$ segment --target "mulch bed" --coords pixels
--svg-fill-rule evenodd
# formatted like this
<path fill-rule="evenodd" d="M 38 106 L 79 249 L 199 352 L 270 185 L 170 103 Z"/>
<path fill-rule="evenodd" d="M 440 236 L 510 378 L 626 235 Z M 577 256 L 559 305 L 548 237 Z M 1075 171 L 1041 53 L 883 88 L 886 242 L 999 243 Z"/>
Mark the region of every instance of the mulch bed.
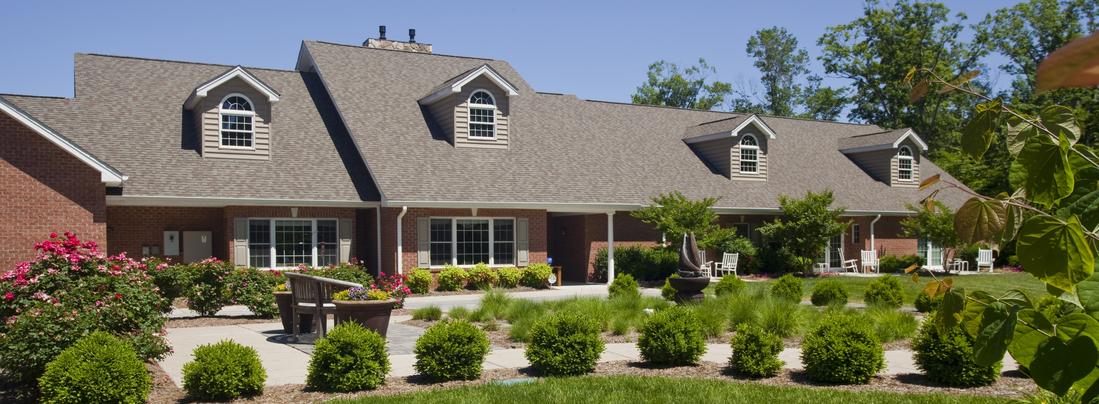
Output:
<path fill-rule="evenodd" d="M 622 375 L 677 377 L 696 379 L 708 379 L 747 383 L 758 383 L 767 385 L 808 387 L 855 391 L 881 391 L 905 394 L 914 393 L 932 393 L 982 395 L 1012 399 L 1020 399 L 1037 391 L 1034 383 L 1017 372 L 1006 373 L 995 383 L 989 386 L 963 389 L 938 386 L 930 383 L 920 374 L 889 375 L 876 377 L 864 385 L 828 385 L 809 381 L 804 371 L 785 370 L 775 377 L 763 379 L 751 379 L 731 373 L 723 364 L 707 362 L 694 366 L 663 368 L 652 367 L 640 362 L 618 361 L 598 364 L 593 374 L 601 376 Z M 418 376 L 388 378 L 385 384 L 377 390 L 353 393 L 328 393 L 306 390 L 304 385 L 284 385 L 267 387 L 260 396 L 237 400 L 237 402 L 276 403 L 301 403 L 370 396 L 399 394 L 419 391 L 485 384 L 495 381 L 519 378 L 538 377 L 531 368 L 518 369 L 498 369 L 485 371 L 479 380 L 435 383 Z M 156 364 L 149 364 L 149 368 L 155 382 L 148 402 L 155 403 L 185 402 L 185 395 Z"/>

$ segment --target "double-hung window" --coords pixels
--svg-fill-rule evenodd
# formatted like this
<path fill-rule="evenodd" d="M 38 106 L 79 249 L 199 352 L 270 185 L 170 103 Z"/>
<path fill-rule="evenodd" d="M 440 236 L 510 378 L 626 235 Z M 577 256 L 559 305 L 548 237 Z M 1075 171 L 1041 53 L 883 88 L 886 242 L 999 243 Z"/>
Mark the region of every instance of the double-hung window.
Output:
<path fill-rule="evenodd" d="M 496 107 L 493 96 L 484 90 L 477 90 L 472 93 L 468 101 L 469 124 L 468 135 L 470 139 L 495 139 L 496 133 L 496 124 L 495 119 Z"/>
<path fill-rule="evenodd" d="M 255 115 L 252 103 L 244 96 L 240 94 L 233 94 L 226 97 L 219 106 L 220 132 L 220 146 L 227 148 L 239 148 L 250 149 L 254 148 L 253 139 L 254 132 L 253 123 Z"/>
<path fill-rule="evenodd" d="M 911 150 L 906 146 L 902 146 L 898 152 L 898 179 L 906 181 L 909 181 L 913 179 L 913 158 Z"/>
<path fill-rule="evenodd" d="M 337 264 L 339 259 L 339 244 L 338 221 L 334 219 L 250 219 L 248 232 L 249 236 L 249 265 L 258 268 L 280 268 L 297 266 L 302 264 L 315 267 Z"/>
<path fill-rule="evenodd" d="M 483 263 L 490 265 L 515 265 L 515 219 L 509 218 L 431 218 L 429 230 L 430 265 L 435 266 L 455 265 L 468 266 Z"/>
<path fill-rule="evenodd" d="M 757 139 L 752 135 L 745 135 L 740 142 L 740 172 L 747 174 L 754 174 L 758 173 L 759 155 L 758 157 L 759 148 Z"/>

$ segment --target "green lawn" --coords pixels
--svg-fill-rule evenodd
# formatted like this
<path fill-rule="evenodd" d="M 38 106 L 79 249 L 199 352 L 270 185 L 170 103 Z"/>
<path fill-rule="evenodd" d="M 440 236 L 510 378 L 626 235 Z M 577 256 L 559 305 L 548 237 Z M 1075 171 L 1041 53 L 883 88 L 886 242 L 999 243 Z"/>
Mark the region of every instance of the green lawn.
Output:
<path fill-rule="evenodd" d="M 697 379 L 627 376 L 557 378 L 542 379 L 534 382 L 509 385 L 493 384 L 471 387 L 427 391 L 384 397 L 371 397 L 354 400 L 338 400 L 333 403 L 606 403 L 812 403 L 816 404 L 835 403 L 849 404 L 868 403 L 1002 403 L 1003 398 L 937 394 L 902 394 L 879 392 L 855 392 L 824 388 L 767 386 L 761 384 Z"/>
<path fill-rule="evenodd" d="M 962 287 L 968 290 L 983 290 L 995 296 L 1012 289 L 1018 289 L 1036 299 L 1045 294 L 1045 284 L 1028 274 L 1024 273 L 1009 273 L 1007 274 L 951 276 L 939 276 L 939 279 L 952 278 L 956 287 Z M 846 286 L 852 302 L 862 302 L 865 289 L 875 278 L 839 276 L 826 278 L 809 278 L 803 279 L 803 289 L 807 300 L 814 284 L 822 279 L 837 279 Z M 908 276 L 901 276 L 901 283 L 904 289 L 906 305 L 911 306 L 916 296 L 932 278 L 928 276 L 920 276 L 920 283 L 912 283 Z M 775 280 L 771 280 L 764 282 L 750 282 L 749 286 L 754 288 L 769 287 Z"/>

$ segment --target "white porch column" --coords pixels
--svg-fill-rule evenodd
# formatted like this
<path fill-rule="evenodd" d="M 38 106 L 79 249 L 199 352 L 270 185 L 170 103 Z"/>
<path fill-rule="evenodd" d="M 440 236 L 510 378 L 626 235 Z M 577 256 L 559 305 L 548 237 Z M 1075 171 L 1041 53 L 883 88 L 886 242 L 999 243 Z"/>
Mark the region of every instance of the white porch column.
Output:
<path fill-rule="evenodd" d="M 407 206 L 402 206 L 401 210 L 396 219 L 396 253 L 397 251 L 396 267 L 393 274 L 403 274 L 403 268 L 403 218 L 408 210 Z"/>
<path fill-rule="evenodd" d="M 615 274 L 614 243 L 614 220 L 613 220 L 615 212 L 607 212 L 607 225 L 608 229 L 607 234 L 607 251 L 608 255 L 607 266 L 607 284 L 609 285 L 613 282 Z"/>
<path fill-rule="evenodd" d="M 375 236 L 376 238 L 376 264 L 375 268 L 379 275 L 382 270 L 382 244 L 381 217 L 382 219 L 381 210 L 381 205 L 375 208 L 376 214 L 375 222 L 376 232 Z"/>

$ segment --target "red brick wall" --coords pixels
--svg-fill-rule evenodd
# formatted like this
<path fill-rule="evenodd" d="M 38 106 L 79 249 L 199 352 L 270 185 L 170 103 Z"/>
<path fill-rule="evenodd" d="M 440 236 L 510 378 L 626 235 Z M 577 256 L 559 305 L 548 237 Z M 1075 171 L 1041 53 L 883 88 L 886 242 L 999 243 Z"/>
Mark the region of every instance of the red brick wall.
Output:
<path fill-rule="evenodd" d="M 105 188 L 101 181 L 100 173 L 5 114 L 0 114 L 0 189 L 4 203 L 0 203 L 0 268 L 7 269 L 35 255 L 33 243 L 47 239 L 50 232 L 74 231 L 81 239 L 97 241 L 104 249 L 109 245 L 106 235 L 106 215 Z"/>
<path fill-rule="evenodd" d="M 159 246 L 163 253 L 163 231 L 212 231 L 212 252 L 215 257 L 227 259 L 229 250 L 226 246 L 222 208 L 171 207 L 109 206 L 107 210 L 108 223 L 107 234 L 111 255 L 126 251 L 129 256 L 136 258 L 141 256 L 143 245 Z M 176 261 L 182 260 L 182 250 L 180 256 L 169 257 Z"/>
<path fill-rule="evenodd" d="M 476 217 L 511 217 L 528 219 L 529 254 L 529 262 L 534 263 L 547 261 L 547 243 L 546 212 L 542 210 L 496 209 L 478 209 Z M 402 230 L 402 271 L 407 272 L 417 266 L 417 244 L 416 225 L 418 217 L 467 217 L 474 216 L 471 209 L 417 208 L 409 208 L 402 220 L 403 225 Z M 396 220 L 401 208 L 383 208 L 382 217 L 382 245 L 383 257 L 382 269 L 390 274 L 397 265 L 396 236 Z"/>
<path fill-rule="evenodd" d="M 906 255 L 913 255 L 917 253 L 917 239 L 913 238 L 907 238 L 903 236 L 903 229 L 900 224 L 904 217 L 890 216 L 892 217 L 882 217 L 875 225 L 875 249 L 879 252 L 879 257 L 887 255 L 893 255 L 897 256 Z M 869 223 L 872 218 L 866 218 L 863 227 L 866 248 L 869 248 Z"/>
<path fill-rule="evenodd" d="M 554 259 L 554 264 L 562 266 L 564 280 L 571 282 L 583 282 L 592 280 L 595 272 L 593 264 L 600 249 L 607 248 L 607 214 L 588 214 L 586 215 L 561 215 L 551 216 L 549 223 L 550 254 Z M 621 211 L 614 214 L 615 242 L 616 248 L 635 245 L 650 246 L 658 245 L 661 239 L 660 232 L 632 217 L 629 212 Z"/>

